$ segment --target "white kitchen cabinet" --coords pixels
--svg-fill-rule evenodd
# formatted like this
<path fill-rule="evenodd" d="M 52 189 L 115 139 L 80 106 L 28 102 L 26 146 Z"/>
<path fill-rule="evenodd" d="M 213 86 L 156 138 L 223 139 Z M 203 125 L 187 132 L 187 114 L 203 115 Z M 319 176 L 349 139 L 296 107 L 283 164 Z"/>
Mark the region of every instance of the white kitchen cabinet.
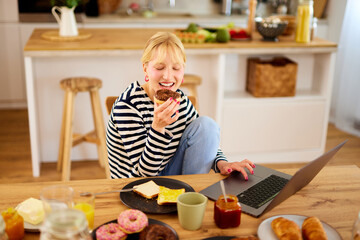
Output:
<path fill-rule="evenodd" d="M 323 153 L 325 147 L 328 117 L 334 65 L 335 54 L 332 50 L 328 51 L 324 49 L 304 49 L 277 49 L 266 54 L 245 54 L 241 53 L 225 56 L 221 59 L 224 76 L 220 78 L 220 89 L 224 89 L 218 94 L 223 96 L 219 98 L 220 102 L 217 118 L 221 128 L 221 147 L 231 161 L 240 160 L 247 158 L 259 163 L 298 162 L 310 161 Z M 271 58 L 275 56 L 285 56 L 298 63 L 298 68 L 296 88 L 296 96 L 289 97 L 256 98 L 246 91 L 246 59 L 254 56 L 262 58 Z"/>
<path fill-rule="evenodd" d="M 1 75 L 0 88 L 0 107 L 10 107 L 19 108 L 26 106 L 25 83 L 23 72 L 23 66 L 22 49 L 20 39 L 19 23 L 0 23 L 0 71 Z"/>

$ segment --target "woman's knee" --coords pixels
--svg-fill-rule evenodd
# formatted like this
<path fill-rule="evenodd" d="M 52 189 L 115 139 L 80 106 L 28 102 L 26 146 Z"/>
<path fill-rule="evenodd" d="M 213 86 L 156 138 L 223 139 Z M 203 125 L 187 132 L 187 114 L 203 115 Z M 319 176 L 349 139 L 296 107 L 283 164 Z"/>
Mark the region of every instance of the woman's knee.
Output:
<path fill-rule="evenodd" d="M 219 134 L 220 130 L 218 125 L 214 120 L 209 117 L 205 116 L 201 116 L 191 123 L 195 125 L 193 127 L 201 131 L 203 131 L 209 133 L 214 133 Z"/>

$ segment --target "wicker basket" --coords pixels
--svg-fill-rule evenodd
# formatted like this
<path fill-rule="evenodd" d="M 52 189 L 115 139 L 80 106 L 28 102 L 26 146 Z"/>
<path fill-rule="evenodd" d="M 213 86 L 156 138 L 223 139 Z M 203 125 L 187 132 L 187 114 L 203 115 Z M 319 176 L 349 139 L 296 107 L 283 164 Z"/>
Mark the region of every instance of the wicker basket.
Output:
<path fill-rule="evenodd" d="M 247 83 L 246 90 L 256 97 L 279 97 L 294 96 L 296 87 L 297 63 L 294 62 L 287 58 L 282 57 L 278 57 L 271 60 L 261 60 L 258 58 L 252 58 L 248 59 L 247 70 Z"/>

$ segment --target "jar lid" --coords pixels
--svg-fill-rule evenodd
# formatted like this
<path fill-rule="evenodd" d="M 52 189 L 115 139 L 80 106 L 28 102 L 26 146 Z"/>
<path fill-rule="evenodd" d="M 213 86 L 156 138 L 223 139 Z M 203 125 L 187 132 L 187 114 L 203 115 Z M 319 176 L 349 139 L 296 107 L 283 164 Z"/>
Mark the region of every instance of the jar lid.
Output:
<path fill-rule="evenodd" d="M 49 213 L 46 217 L 43 225 L 41 229 L 41 232 L 53 234 L 61 239 L 68 239 L 77 234 L 87 230 L 88 224 L 87 226 L 87 221 L 84 213 L 78 210 L 72 209 L 65 209 L 63 210 L 53 211 Z"/>

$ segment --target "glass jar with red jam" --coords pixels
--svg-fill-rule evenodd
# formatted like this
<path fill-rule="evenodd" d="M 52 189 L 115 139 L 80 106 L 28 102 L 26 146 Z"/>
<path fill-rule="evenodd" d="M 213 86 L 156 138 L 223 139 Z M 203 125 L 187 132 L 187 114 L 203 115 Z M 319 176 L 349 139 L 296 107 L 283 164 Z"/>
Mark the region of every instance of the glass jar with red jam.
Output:
<path fill-rule="evenodd" d="M 214 204 L 214 218 L 216 225 L 220 228 L 234 228 L 239 226 L 241 222 L 241 206 L 236 196 L 228 194 L 226 196 L 226 202 L 223 195 L 222 194 Z"/>

